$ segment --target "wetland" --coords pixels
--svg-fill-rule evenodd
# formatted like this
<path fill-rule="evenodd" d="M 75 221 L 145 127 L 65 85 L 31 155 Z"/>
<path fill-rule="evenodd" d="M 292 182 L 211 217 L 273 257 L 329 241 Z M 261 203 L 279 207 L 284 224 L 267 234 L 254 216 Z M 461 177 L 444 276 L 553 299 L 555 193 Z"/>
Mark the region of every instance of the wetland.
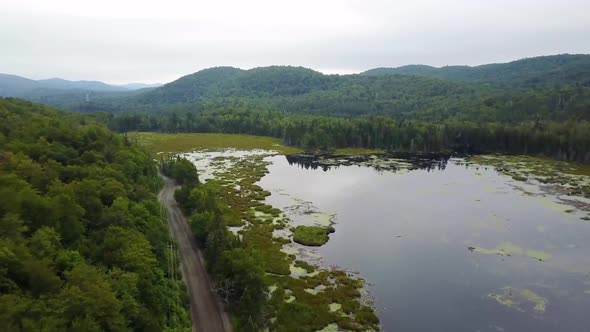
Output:
<path fill-rule="evenodd" d="M 243 218 L 230 228 L 264 253 L 262 257 L 267 261 L 268 295 L 272 314 L 270 331 L 302 321 L 291 316 L 301 304 L 316 311 L 307 326 L 312 330 L 459 331 L 582 331 L 590 324 L 587 309 L 590 305 L 590 268 L 588 176 L 582 166 L 528 157 L 490 156 L 460 158 L 442 155 L 410 157 L 401 155 L 325 156 L 282 155 L 266 151 L 209 150 L 183 154 L 201 170 L 201 178 L 219 180 L 234 194 L 249 199 L 229 204 L 243 206 Z"/>

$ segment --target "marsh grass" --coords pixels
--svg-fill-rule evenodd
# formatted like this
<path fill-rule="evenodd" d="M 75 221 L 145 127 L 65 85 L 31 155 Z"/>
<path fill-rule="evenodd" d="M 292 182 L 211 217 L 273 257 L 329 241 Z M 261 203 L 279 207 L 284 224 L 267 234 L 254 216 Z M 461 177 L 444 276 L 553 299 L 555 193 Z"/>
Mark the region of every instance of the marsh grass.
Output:
<path fill-rule="evenodd" d="M 149 132 L 133 132 L 128 134 L 129 139 L 144 146 L 151 152 L 155 154 L 160 152 L 169 153 L 174 153 L 187 152 L 205 149 L 225 149 L 232 148 L 240 150 L 252 150 L 256 149 L 267 150 L 273 150 L 283 154 L 293 154 L 301 152 L 303 150 L 293 147 L 282 146 L 280 139 L 261 136 L 230 134 L 206 133 L 181 133 L 173 134 Z"/>
<path fill-rule="evenodd" d="M 382 150 L 375 149 L 357 148 L 343 148 L 339 149 L 336 149 L 334 152 L 335 155 L 367 155 L 382 154 L 385 152 Z"/>
<path fill-rule="evenodd" d="M 244 244 L 258 252 L 262 264 L 266 273 L 266 284 L 276 286 L 269 295 L 269 322 L 269 331 L 313 331 L 322 329 L 330 324 L 337 324 L 340 330 L 357 331 L 366 331 L 379 330 L 379 322 L 371 307 L 360 304 L 360 290 L 364 285 L 363 280 L 351 278 L 345 272 L 334 269 L 329 270 L 301 260 L 294 255 L 281 251 L 284 244 L 292 243 L 290 238 L 274 237 L 273 232 L 278 229 L 286 229 L 289 221 L 282 211 L 265 203 L 265 198 L 271 193 L 255 184 L 269 171 L 263 155 L 256 155 L 237 160 L 226 170 L 216 172 L 216 180 L 224 186 L 224 200 L 236 214 L 232 219 L 244 221 L 242 231 Z M 317 241 L 318 234 L 323 245 L 328 239 L 328 233 L 334 231 L 333 225 L 321 227 L 317 226 L 303 230 L 303 234 L 313 233 L 310 241 Z M 342 304 L 341 310 L 334 312 L 329 310 L 332 303 Z M 300 275 L 291 275 L 291 267 L 305 272 Z M 305 290 L 318 289 L 312 294 Z"/>
<path fill-rule="evenodd" d="M 329 229 L 325 227 L 315 226 L 305 226 L 301 225 L 296 227 L 292 230 L 293 232 L 293 241 L 303 245 L 310 246 L 320 246 L 328 242 L 329 238 L 328 235 L 333 228 L 329 230 Z"/>
<path fill-rule="evenodd" d="M 271 137 L 235 134 L 203 133 L 179 133 L 173 134 L 167 133 L 145 132 L 132 132 L 127 134 L 130 140 L 145 146 L 152 154 L 161 153 L 171 154 L 206 149 L 227 149 L 231 148 L 239 150 L 273 150 L 285 155 L 296 154 L 304 151 L 300 148 L 283 145 L 280 139 Z M 359 148 L 341 148 L 334 151 L 335 155 L 352 155 L 383 154 L 383 150 Z"/>
<path fill-rule="evenodd" d="M 504 155 L 479 155 L 468 158 L 468 160 L 476 164 L 495 167 L 501 172 L 506 175 L 511 176 L 514 180 L 524 182 L 531 180 L 536 180 L 542 183 L 553 185 L 562 192 L 570 195 L 590 198 L 590 166 L 580 164 L 561 161 L 543 157 Z"/>

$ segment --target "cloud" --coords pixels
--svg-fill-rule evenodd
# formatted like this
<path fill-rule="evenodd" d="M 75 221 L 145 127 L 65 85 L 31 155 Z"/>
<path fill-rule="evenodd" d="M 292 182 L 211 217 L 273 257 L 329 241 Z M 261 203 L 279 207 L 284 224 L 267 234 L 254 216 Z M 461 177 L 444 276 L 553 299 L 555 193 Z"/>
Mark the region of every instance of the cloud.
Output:
<path fill-rule="evenodd" d="M 0 71 L 38 78 L 58 76 L 70 79 L 96 79 L 115 83 L 169 81 L 203 68 L 222 65 L 230 65 L 245 68 L 275 64 L 301 65 L 325 72 L 349 73 L 379 66 L 397 66 L 412 63 L 422 63 L 440 66 L 450 64 L 476 64 L 507 61 L 530 56 L 561 53 L 590 53 L 588 14 L 590 10 L 590 2 L 569 0 L 474 1 L 470 0 L 364 1 L 307 0 L 293 1 L 267 0 L 233 1 L 228 0 L 208 1 L 180 0 L 158 1 L 114 0 L 92 1 L 55 0 L 51 1 L 19 0 L 0 3 L 0 39 L 3 45 L 0 55 Z"/>

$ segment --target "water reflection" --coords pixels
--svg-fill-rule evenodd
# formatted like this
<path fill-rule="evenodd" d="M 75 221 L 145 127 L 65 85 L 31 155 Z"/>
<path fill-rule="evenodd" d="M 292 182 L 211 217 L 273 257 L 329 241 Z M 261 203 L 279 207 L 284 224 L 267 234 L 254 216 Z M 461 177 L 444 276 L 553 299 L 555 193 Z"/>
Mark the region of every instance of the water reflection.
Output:
<path fill-rule="evenodd" d="M 446 167 L 451 155 L 447 154 L 422 154 L 400 153 L 388 153 L 390 154 L 375 155 L 345 156 L 292 155 L 286 156 L 287 162 L 291 165 L 296 165 L 304 169 L 308 169 L 315 170 L 320 169 L 325 172 L 344 166 L 353 166 L 368 167 L 380 172 L 393 172 L 409 170 L 424 170 L 428 171 L 439 170 L 444 170 Z"/>
<path fill-rule="evenodd" d="M 387 157 L 385 161 L 368 156 L 349 158 L 317 158 L 304 156 L 286 157 L 270 157 L 269 173 L 260 182 L 261 187 L 274 193 L 266 199 L 270 204 L 283 210 L 298 223 L 306 216 L 291 208 L 298 200 L 311 203 L 317 211 L 334 214 L 336 232 L 330 236 L 330 241 L 318 251 L 326 265 L 335 265 L 347 270 L 358 271 L 370 284 L 385 331 L 587 331 L 590 321 L 587 311 L 590 305 L 590 226 L 557 197 L 505 176 L 490 168 L 470 166 L 462 160 L 447 157 L 402 159 L 398 156 Z M 550 255 L 546 260 L 533 259 L 542 253 Z"/>

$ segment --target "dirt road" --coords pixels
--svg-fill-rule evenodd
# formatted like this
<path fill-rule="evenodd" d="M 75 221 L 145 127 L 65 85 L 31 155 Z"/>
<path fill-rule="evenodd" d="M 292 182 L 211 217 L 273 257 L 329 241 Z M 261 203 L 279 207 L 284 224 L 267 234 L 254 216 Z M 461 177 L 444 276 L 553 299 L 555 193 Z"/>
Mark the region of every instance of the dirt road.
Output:
<path fill-rule="evenodd" d="M 167 210 L 167 215 L 168 223 L 171 233 L 177 244 L 178 248 L 178 252 L 181 263 L 182 276 L 190 296 L 192 327 L 192 331 L 201 332 L 231 332 L 231 325 L 229 319 L 219 299 L 215 293 L 211 291 L 211 282 L 207 273 L 204 260 L 201 252 L 193 236 L 185 217 L 174 199 L 174 191 L 179 187 L 174 180 L 164 176 L 161 177 L 164 179 L 164 187 L 158 195 L 159 200 Z"/>

